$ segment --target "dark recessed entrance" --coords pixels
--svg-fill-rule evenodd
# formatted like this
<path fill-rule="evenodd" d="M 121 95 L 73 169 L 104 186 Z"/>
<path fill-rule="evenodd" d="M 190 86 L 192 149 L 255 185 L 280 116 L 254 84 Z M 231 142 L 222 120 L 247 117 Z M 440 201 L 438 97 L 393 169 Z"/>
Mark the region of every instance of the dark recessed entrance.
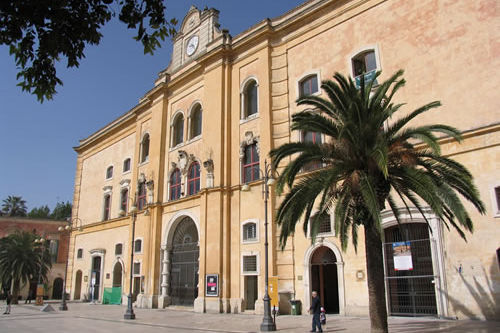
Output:
<path fill-rule="evenodd" d="M 330 248 L 323 246 L 316 249 L 311 259 L 311 291 L 317 291 L 320 297 L 322 306 L 325 308 L 326 313 L 339 314 L 338 276 L 337 273 L 336 256 Z"/>
<path fill-rule="evenodd" d="M 437 313 L 433 266 L 431 248 L 427 223 L 409 223 L 387 228 L 384 232 L 385 236 L 384 250 L 385 252 L 387 289 L 390 315 L 411 316 L 435 316 Z"/>
<path fill-rule="evenodd" d="M 181 220 L 176 229 L 173 236 L 171 257 L 170 282 L 170 294 L 173 305 L 179 305 L 192 306 L 198 294 L 198 283 L 199 251 L 197 227 L 190 217 L 186 217 Z"/>

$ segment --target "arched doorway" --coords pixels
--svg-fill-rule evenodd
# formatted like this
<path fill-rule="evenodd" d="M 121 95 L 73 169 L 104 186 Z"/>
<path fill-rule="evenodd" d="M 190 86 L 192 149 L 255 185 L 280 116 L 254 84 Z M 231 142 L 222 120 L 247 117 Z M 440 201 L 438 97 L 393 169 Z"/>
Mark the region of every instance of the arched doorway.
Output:
<path fill-rule="evenodd" d="M 120 262 L 116 262 L 113 269 L 113 282 L 112 287 L 122 287 L 122 266 Z"/>
<path fill-rule="evenodd" d="M 338 314 L 339 312 L 339 289 L 337 269 L 337 258 L 331 249 L 325 246 L 321 246 L 315 250 L 311 258 L 310 268 L 311 270 L 311 291 L 317 291 L 320 297 L 322 305 L 327 313 Z"/>
<path fill-rule="evenodd" d="M 385 241 L 384 245 L 388 301 L 390 315 L 411 316 L 422 316 L 437 315 L 437 307 L 435 285 L 436 279 L 433 268 L 433 259 L 429 231 L 427 223 L 406 223 L 389 227 L 384 230 Z"/>
<path fill-rule="evenodd" d="M 82 276 L 82 272 L 83 271 L 79 270 L 76 272 L 75 283 L 75 289 L 73 299 L 75 300 L 79 300 L 81 296 L 81 290 Z"/>
<path fill-rule="evenodd" d="M 191 306 L 198 295 L 198 282 L 199 252 L 198 235 L 197 228 L 193 220 L 189 217 L 184 217 L 178 224 L 172 237 L 170 277 L 170 290 L 171 304 L 176 305 L 184 305 Z"/>
<path fill-rule="evenodd" d="M 54 278 L 53 284 L 52 299 L 62 299 L 63 280 L 62 278 L 56 278 L 55 280 Z"/>

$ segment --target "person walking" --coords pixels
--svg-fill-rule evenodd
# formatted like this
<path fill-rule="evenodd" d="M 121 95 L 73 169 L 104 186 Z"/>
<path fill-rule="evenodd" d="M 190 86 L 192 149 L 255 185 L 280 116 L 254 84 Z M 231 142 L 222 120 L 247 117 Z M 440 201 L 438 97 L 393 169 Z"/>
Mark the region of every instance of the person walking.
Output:
<path fill-rule="evenodd" d="M 11 304 L 12 296 L 10 292 L 11 291 L 7 291 L 6 300 L 6 309 L 4 313 L 5 314 L 10 314 L 11 308 Z"/>
<path fill-rule="evenodd" d="M 318 330 L 318 332 L 323 332 L 321 325 L 320 318 L 321 308 L 320 299 L 316 291 L 312 291 L 312 299 L 311 306 L 308 312 L 313 314 L 312 321 L 312 330 L 309 332 L 316 332 L 316 327 Z"/>
<path fill-rule="evenodd" d="M 32 291 L 31 286 L 28 292 L 28 295 L 25 301 L 25 304 L 29 304 L 27 303 L 31 304 L 31 300 L 33 299 L 33 289 Z"/>

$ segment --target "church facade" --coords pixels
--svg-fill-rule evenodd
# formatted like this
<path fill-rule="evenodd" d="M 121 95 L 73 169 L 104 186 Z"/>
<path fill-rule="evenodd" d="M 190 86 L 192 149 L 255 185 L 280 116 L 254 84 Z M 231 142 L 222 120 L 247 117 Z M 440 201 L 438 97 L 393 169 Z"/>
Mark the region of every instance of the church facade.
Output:
<path fill-rule="evenodd" d="M 73 212 L 83 223 L 83 230 L 72 232 L 67 285 L 72 300 L 94 299 L 101 302 L 110 289 L 118 287 L 125 305 L 131 276 L 133 299 L 137 307 L 160 308 L 176 305 L 193 307 L 196 312 L 263 312 L 265 215 L 262 172 L 270 150 L 285 143 L 301 140 L 326 140 L 315 134 L 290 131 L 291 115 L 300 110 L 294 101 L 302 94 L 324 95 L 319 85 L 338 71 L 356 78 L 382 70 L 381 81 L 400 69 L 405 69 L 406 86 L 399 97 L 408 112 L 432 100 L 440 100 L 444 106 L 420 118 L 416 123 L 444 123 L 463 130 L 464 140 L 460 144 L 446 137 L 441 139 L 442 152 L 471 169 L 488 212 L 483 216 L 470 209 L 476 231 L 464 242 L 454 230 L 448 231 L 430 209 L 425 210 L 431 228 L 417 211 L 404 215 L 405 231 L 400 230 L 392 213 L 383 214 L 386 285 L 388 313 L 398 315 L 498 319 L 500 290 L 498 227 L 500 219 L 500 135 L 498 87 L 499 52 L 498 5 L 495 0 L 440 2 L 436 1 L 350 0 L 310 0 L 277 18 L 261 21 L 234 37 L 219 27 L 218 10 L 190 8 L 174 40 L 171 64 L 158 75 L 153 88 L 128 112 L 78 143 Z M 351 246 L 342 253 L 331 219 L 325 219 L 315 242 L 299 229 L 282 251 L 279 246 L 279 230 L 273 222 L 279 199 L 272 188 L 268 206 L 269 268 L 273 301 L 281 313 L 290 313 L 290 300 L 301 300 L 303 309 L 308 309 L 312 290 L 318 290 L 327 312 L 343 315 L 368 315 L 368 302 L 364 240 L 360 234 L 357 254 Z M 410 265 L 400 263 L 398 243 L 409 238 Z M 135 259 L 131 268 L 131 250 Z"/>

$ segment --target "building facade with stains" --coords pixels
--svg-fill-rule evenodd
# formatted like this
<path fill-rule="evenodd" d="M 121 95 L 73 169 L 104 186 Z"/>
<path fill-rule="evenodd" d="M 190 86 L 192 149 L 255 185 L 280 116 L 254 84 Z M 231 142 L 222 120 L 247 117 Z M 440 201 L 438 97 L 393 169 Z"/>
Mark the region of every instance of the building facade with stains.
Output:
<path fill-rule="evenodd" d="M 452 157 L 470 169 L 487 208 L 487 215 L 480 215 L 470 208 L 475 230 L 465 243 L 454 230 L 448 231 L 430 209 L 425 210 L 430 229 L 417 211 L 404 216 L 406 235 L 399 230 L 393 214 L 383 214 L 385 268 L 388 310 L 391 315 L 424 315 L 445 317 L 498 319 L 500 271 L 498 261 L 500 181 L 498 177 L 500 154 L 498 75 L 500 56 L 499 4 L 493 0 L 472 1 L 310 0 L 277 18 L 262 20 L 236 36 L 220 28 L 217 9 L 189 9 L 174 40 L 171 62 L 136 106 L 79 143 L 72 214 L 83 221 L 84 229 L 72 233 L 67 285 L 72 299 L 82 299 L 92 293 L 100 301 L 106 288 L 120 288 L 125 301 L 132 269 L 133 299 L 137 307 L 160 308 L 176 305 L 193 306 L 195 311 L 235 313 L 250 311 L 261 313 L 264 290 L 264 211 L 262 171 L 270 150 L 285 143 L 301 140 L 324 141 L 324 137 L 311 133 L 299 133 L 290 129 L 291 115 L 303 109 L 294 103 L 301 94 L 315 94 L 325 97 L 319 85 L 338 71 L 354 78 L 381 70 L 380 82 L 404 68 L 407 84 L 398 97 L 407 112 L 433 100 L 441 100 L 443 106 L 420 117 L 414 124 L 446 123 L 463 131 L 464 140 L 460 144 L 445 137 L 440 140 L 443 154 Z M 299 300 L 308 309 L 312 290 L 318 290 L 327 312 L 345 315 L 367 315 L 368 309 L 364 239 L 360 236 L 357 254 L 351 245 L 342 253 L 330 219 L 325 219 L 315 243 L 299 229 L 282 251 L 279 247 L 279 231 L 274 222 L 269 224 L 269 275 L 277 280 L 277 301 L 281 313 L 290 312 L 290 299 Z M 402 269 L 394 259 L 398 241 L 410 239 L 412 270 Z M 272 222 L 280 200 L 272 186 L 267 219 Z M 133 267 L 129 264 L 132 247 L 135 255 Z M 138 213 L 130 213 L 134 204 Z"/>

